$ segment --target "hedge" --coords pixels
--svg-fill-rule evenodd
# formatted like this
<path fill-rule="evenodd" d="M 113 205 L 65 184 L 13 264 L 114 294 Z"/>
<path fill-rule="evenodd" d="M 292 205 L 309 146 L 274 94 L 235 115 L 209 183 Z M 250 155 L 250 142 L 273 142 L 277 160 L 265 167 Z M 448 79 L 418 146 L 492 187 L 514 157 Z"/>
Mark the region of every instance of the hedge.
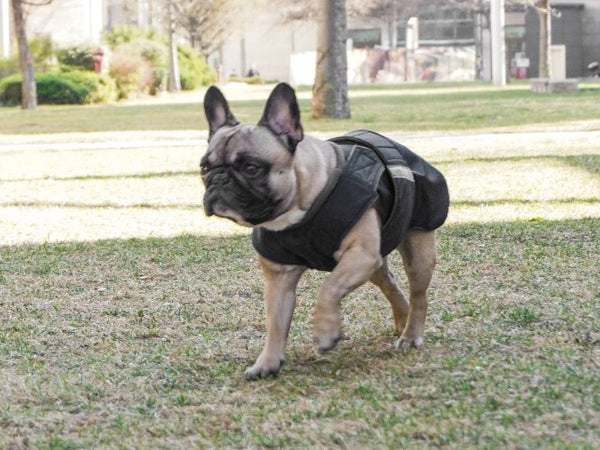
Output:
<path fill-rule="evenodd" d="M 115 92 L 114 81 L 107 77 L 91 72 L 84 72 L 74 71 L 62 73 L 41 73 L 35 75 L 37 90 L 38 104 L 85 104 L 110 101 L 114 98 Z M 0 104 L 7 105 L 16 105 L 21 103 L 21 75 L 14 75 L 0 80 Z"/>
<path fill-rule="evenodd" d="M 205 59 L 190 47 L 185 45 L 177 45 L 181 86 L 183 90 L 193 90 L 202 85 L 206 86 L 216 82 L 216 72 L 208 66 Z"/>
<path fill-rule="evenodd" d="M 94 71 L 93 49 L 90 47 L 70 47 L 57 50 L 56 53 L 56 57 L 59 63 L 63 65 L 90 71 Z"/>

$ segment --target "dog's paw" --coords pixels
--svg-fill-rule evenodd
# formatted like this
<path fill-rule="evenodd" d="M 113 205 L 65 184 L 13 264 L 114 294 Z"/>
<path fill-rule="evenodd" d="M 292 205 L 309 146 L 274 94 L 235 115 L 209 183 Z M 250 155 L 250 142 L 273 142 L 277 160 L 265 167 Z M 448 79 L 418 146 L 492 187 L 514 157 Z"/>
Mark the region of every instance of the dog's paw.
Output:
<path fill-rule="evenodd" d="M 257 380 L 263 378 L 273 377 L 273 378 L 277 377 L 279 372 L 279 368 L 275 369 L 271 368 L 265 368 L 252 366 L 246 370 L 244 375 L 246 380 L 251 381 Z"/>
<path fill-rule="evenodd" d="M 263 378 L 273 377 L 277 377 L 278 374 L 283 364 L 283 360 L 279 360 L 270 364 L 256 362 L 252 367 L 248 368 L 245 372 L 245 379 L 249 381 L 257 380 Z"/>
<path fill-rule="evenodd" d="M 324 353 L 331 350 L 335 348 L 337 344 L 342 338 L 341 334 L 337 331 L 332 333 L 323 333 L 319 334 L 315 333 L 314 341 L 320 353 Z"/>
<path fill-rule="evenodd" d="M 314 342 L 320 352 L 323 353 L 333 349 L 342 338 L 340 319 L 338 314 L 327 314 L 320 312 L 316 312 L 314 320 Z"/>
<path fill-rule="evenodd" d="M 394 345 L 394 349 L 401 350 L 411 348 L 418 348 L 424 345 L 424 337 L 413 338 L 409 338 L 403 336 L 396 341 Z"/>

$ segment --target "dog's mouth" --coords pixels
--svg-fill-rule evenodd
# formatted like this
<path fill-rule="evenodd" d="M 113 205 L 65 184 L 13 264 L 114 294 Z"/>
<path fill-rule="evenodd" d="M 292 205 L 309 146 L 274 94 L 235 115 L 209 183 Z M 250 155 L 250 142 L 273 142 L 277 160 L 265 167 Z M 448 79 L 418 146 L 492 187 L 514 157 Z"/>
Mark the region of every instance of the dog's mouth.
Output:
<path fill-rule="evenodd" d="M 217 216 L 231 220 L 242 226 L 251 227 L 256 226 L 273 219 L 278 202 L 268 202 L 266 205 L 262 202 L 256 202 L 256 199 L 250 198 L 246 196 L 240 197 L 233 195 L 225 195 L 223 191 L 215 189 L 207 189 L 204 199 L 204 208 L 206 216 Z"/>
<path fill-rule="evenodd" d="M 207 216 L 215 216 L 227 219 L 232 221 L 241 226 L 250 227 L 255 225 L 247 221 L 241 216 L 233 210 L 225 205 L 221 203 L 217 202 L 207 205 L 205 201 L 204 209 Z"/>

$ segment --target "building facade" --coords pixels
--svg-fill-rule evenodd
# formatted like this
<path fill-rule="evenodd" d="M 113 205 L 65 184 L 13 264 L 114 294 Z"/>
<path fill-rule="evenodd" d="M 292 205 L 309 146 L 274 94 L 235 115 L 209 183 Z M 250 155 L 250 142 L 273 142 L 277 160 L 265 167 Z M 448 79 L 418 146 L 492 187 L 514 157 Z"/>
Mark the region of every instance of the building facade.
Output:
<path fill-rule="evenodd" d="M 50 37 L 57 47 L 64 47 L 78 45 L 100 45 L 102 32 L 109 26 L 107 21 L 119 8 L 119 0 L 55 0 L 49 4 L 38 6 L 24 4 L 26 16 L 26 30 L 29 38 L 44 37 Z M 17 49 L 14 42 L 12 26 L 12 14 L 9 0 L 0 0 L 0 57 L 7 57 Z"/>
<path fill-rule="evenodd" d="M 442 8 L 429 6 L 424 2 L 417 15 L 418 31 L 418 45 L 408 49 L 406 39 L 410 17 L 398 17 L 395 29 L 387 17 L 350 17 L 348 21 L 348 72 L 350 84 L 376 81 L 397 82 L 423 80 L 454 81 L 479 79 L 491 80 L 491 68 L 489 1 L 481 1 L 479 9 Z M 316 41 L 316 23 L 308 21 L 289 23 L 282 22 L 280 12 L 268 4 L 259 1 L 252 4 L 252 12 L 236 30 L 226 36 L 221 52 L 214 57 L 214 62 L 224 69 L 223 75 L 243 75 L 253 63 L 264 78 L 283 80 L 298 84 L 310 84 L 314 78 L 314 68 Z M 554 13 L 552 19 L 552 45 L 564 48 L 566 77 L 584 77 L 588 75 L 587 66 L 590 62 L 600 60 L 600 0 L 551 0 Z M 505 20 L 506 64 L 510 76 L 518 78 L 538 76 L 539 48 L 539 21 L 537 12 L 533 7 L 513 6 L 507 7 Z"/>
<path fill-rule="evenodd" d="M 579 1 L 562 0 L 553 3 L 554 12 L 551 21 L 552 44 L 556 46 L 564 46 L 566 77 L 575 78 L 588 75 L 587 66 L 594 61 L 600 61 L 600 1 Z M 528 77 L 538 77 L 539 49 L 539 21 L 536 12 L 529 8 L 525 17 L 525 27 L 526 31 L 524 41 L 525 53 L 530 61 L 530 66 L 528 72 Z"/>
<path fill-rule="evenodd" d="M 454 81 L 491 78 L 489 1 L 481 0 L 479 9 L 438 8 L 424 2 L 415 17 L 397 17 L 393 23 L 388 17 L 371 17 L 352 15 L 348 20 L 348 74 L 350 83 L 415 81 L 420 80 Z M 267 80 L 280 80 L 300 84 L 311 84 L 314 79 L 317 36 L 317 22 L 309 19 L 292 20 L 267 0 L 246 0 L 236 3 L 235 13 L 226 25 L 220 49 L 209 57 L 209 63 L 218 70 L 223 80 L 233 76 L 246 76 L 251 70 Z M 55 0 L 47 6 L 28 7 L 27 29 L 29 37 L 50 36 L 57 47 L 100 44 L 102 31 L 119 24 L 130 23 L 153 28 L 160 24 L 157 0 L 140 0 L 136 2 L 120 0 Z M 600 0 L 551 0 L 554 12 L 552 20 L 552 44 L 564 47 L 566 77 L 585 77 L 588 63 L 600 60 Z M 512 7 L 507 9 L 505 30 L 507 67 L 513 77 L 536 77 L 539 58 L 539 24 L 535 8 Z M 0 0 L 0 57 L 7 57 L 15 48 L 11 31 L 10 0 Z M 412 36 L 412 42 L 407 42 L 407 36 Z"/>

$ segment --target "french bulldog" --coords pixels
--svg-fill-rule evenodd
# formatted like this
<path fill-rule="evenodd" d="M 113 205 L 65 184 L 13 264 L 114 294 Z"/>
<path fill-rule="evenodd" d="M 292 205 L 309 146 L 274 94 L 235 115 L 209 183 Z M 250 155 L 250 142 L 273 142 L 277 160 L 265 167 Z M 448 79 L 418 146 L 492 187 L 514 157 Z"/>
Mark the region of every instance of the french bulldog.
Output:
<path fill-rule="evenodd" d="M 271 93 L 257 125 L 238 123 L 220 89 L 213 86 L 206 91 L 204 107 L 209 127 L 209 146 L 201 161 L 201 175 L 205 186 L 204 213 L 229 219 L 240 225 L 253 228 L 252 238 L 265 279 L 264 296 L 267 328 L 265 345 L 253 366 L 244 371 L 247 380 L 278 375 L 284 360 L 284 351 L 295 305 L 297 284 L 307 268 L 330 271 L 329 275 L 318 291 L 314 313 L 314 340 L 321 353 L 333 349 L 341 336 L 341 299 L 368 280 L 378 286 L 391 305 L 395 330 L 400 336 L 394 346 L 399 349 L 423 346 L 427 303 L 427 292 L 436 263 L 435 231 L 445 220 L 448 209 L 448 193 L 444 178 L 437 170 L 406 148 L 375 133 L 363 132 L 356 140 L 343 138 L 325 141 L 304 134 L 296 94 L 289 85 L 280 82 Z M 394 248 L 400 251 L 410 290 L 407 302 L 388 267 L 387 256 Z M 373 135 L 392 146 L 385 151 L 393 153 L 391 166 L 382 153 L 363 137 Z M 435 220 L 419 220 L 434 209 Z M 386 212 L 388 208 L 399 206 L 399 212 Z M 370 179 L 376 186 L 371 188 L 365 179 Z M 384 191 L 392 200 L 381 199 Z"/>

